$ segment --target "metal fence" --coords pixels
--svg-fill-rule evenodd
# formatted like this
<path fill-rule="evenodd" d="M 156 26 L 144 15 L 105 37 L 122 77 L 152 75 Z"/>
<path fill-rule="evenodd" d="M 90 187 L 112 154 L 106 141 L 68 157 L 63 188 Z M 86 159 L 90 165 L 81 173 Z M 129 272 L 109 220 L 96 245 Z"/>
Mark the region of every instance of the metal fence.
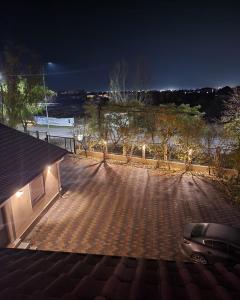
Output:
<path fill-rule="evenodd" d="M 76 153 L 76 149 L 90 150 L 88 146 L 84 142 L 80 142 L 74 137 L 66 137 L 60 136 L 50 135 L 45 131 L 28 131 L 28 134 L 36 138 L 43 140 L 60 147 L 72 153 Z M 203 165 L 212 165 L 215 159 L 216 149 L 215 147 L 211 149 L 211 153 L 207 152 L 206 149 L 201 153 L 202 154 L 192 158 L 192 163 Z M 145 148 L 144 153 L 141 146 L 134 147 L 132 154 L 133 157 L 140 157 L 148 159 L 157 159 L 156 153 L 150 150 L 151 144 L 150 144 Z M 227 150 L 222 149 L 219 162 L 221 167 L 228 168 L 232 168 L 232 162 L 230 158 L 230 155 Z M 123 154 L 123 145 L 117 144 L 115 145 L 108 142 L 107 147 L 107 152 L 114 154 Z M 184 162 L 179 159 L 177 153 L 177 148 L 172 146 L 168 150 L 168 160 L 171 161 Z M 96 142 L 92 148 L 91 146 L 92 151 L 101 152 L 103 151 L 103 146 L 99 143 Z"/>
<path fill-rule="evenodd" d="M 75 153 L 76 151 L 76 142 L 74 137 L 68 137 L 49 135 L 47 132 L 43 131 L 28 131 L 27 133 L 31 136 L 45 141 L 60 147 L 70 152 Z"/>
<path fill-rule="evenodd" d="M 215 148 L 207 149 L 203 148 L 202 150 L 197 153 L 194 152 L 190 161 L 194 164 L 205 165 L 213 165 L 216 161 L 216 153 L 218 147 L 213 147 Z M 163 159 L 163 152 L 156 153 L 155 151 L 151 150 L 151 146 L 160 146 L 160 144 L 149 144 L 143 151 L 143 146 L 137 145 L 133 148 L 131 153 L 132 157 L 138 157 L 146 159 Z M 186 155 L 179 155 L 179 150 L 177 146 L 172 146 L 168 148 L 167 157 L 168 161 L 179 162 L 186 162 Z M 219 163 L 221 167 L 226 168 L 233 168 L 232 162 L 231 162 L 229 150 L 222 148 L 219 158 Z M 123 145 L 119 144 L 116 145 L 107 143 L 107 152 L 110 154 L 118 154 L 123 155 L 124 151 L 123 149 Z M 91 147 L 91 150 L 97 152 L 103 152 L 103 146 L 97 143 Z M 89 149 L 85 144 L 85 149 L 89 151 Z M 131 152 L 128 148 L 128 153 Z M 81 148 L 84 149 L 84 147 Z"/>
<path fill-rule="evenodd" d="M 70 152 L 74 153 L 76 152 L 75 139 L 76 138 L 64 137 L 48 135 L 47 138 L 48 138 L 48 142 L 55 145 L 65 149 Z"/>

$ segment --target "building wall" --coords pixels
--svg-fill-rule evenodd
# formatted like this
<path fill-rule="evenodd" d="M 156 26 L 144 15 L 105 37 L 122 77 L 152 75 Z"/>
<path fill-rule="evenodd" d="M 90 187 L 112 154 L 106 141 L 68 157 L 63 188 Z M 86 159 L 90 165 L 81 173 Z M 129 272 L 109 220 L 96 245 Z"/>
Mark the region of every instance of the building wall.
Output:
<path fill-rule="evenodd" d="M 6 218 L 6 211 L 4 207 L 0 207 L 0 248 L 5 246 L 5 245 L 9 243 L 9 237 L 6 225 L 5 225 L 7 221 Z"/>
<path fill-rule="evenodd" d="M 45 184 L 45 194 L 51 199 L 58 193 L 60 189 L 60 185 L 59 181 L 60 179 L 58 175 L 58 166 L 56 163 L 49 168 L 46 169 L 43 173 L 44 180 Z"/>
<path fill-rule="evenodd" d="M 26 185 L 25 187 L 20 190 L 24 192 L 23 193 L 19 198 L 16 194 L 11 197 L 11 200 L 12 214 L 16 236 L 18 236 L 25 227 L 32 214 L 33 211 L 31 203 L 29 185 Z"/>
<path fill-rule="evenodd" d="M 21 236 L 31 224 L 39 215 L 42 211 L 56 196 L 59 192 L 61 188 L 60 178 L 59 173 L 59 162 L 58 162 L 46 168 L 42 174 L 44 179 L 44 184 L 45 192 L 44 196 L 39 199 L 36 204 L 33 204 L 31 200 L 30 185 L 28 184 L 21 189 L 22 194 L 20 195 L 15 194 L 5 202 L 4 207 L 5 212 L 7 221 L 7 226 L 10 242 L 13 242 Z"/>

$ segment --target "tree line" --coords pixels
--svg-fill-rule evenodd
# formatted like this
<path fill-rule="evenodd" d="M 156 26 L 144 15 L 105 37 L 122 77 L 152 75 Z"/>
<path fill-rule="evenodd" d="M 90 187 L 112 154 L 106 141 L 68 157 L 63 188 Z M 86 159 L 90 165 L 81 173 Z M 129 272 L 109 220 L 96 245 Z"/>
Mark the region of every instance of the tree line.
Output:
<path fill-rule="evenodd" d="M 192 162 L 207 164 L 215 167 L 217 173 L 221 176 L 221 167 L 235 168 L 239 175 L 240 167 L 240 88 L 234 88 L 230 92 L 228 88 L 222 91 L 225 96 L 223 100 L 223 111 L 217 121 L 211 123 L 200 105 L 192 105 L 179 102 L 172 98 L 172 102 L 158 105 L 154 105 L 149 93 L 145 93 L 144 96 L 139 97 L 139 92 L 128 93 L 126 90 L 126 82 L 125 65 L 121 69 L 121 64 L 118 64 L 110 79 L 110 84 L 109 99 L 95 103 L 88 103 L 85 108 L 84 144 L 91 149 L 97 146 L 106 152 L 108 143 L 116 149 L 120 144 L 128 160 L 132 156 L 135 149 L 144 147 L 147 151 L 153 153 L 154 159 L 167 161 L 170 159 L 176 159 L 185 162 L 187 169 Z M 214 109 L 218 109 L 217 103 Z"/>
<path fill-rule="evenodd" d="M 110 75 L 109 98 L 85 105 L 85 117 L 84 144 L 90 149 L 97 145 L 104 149 L 110 144 L 114 147 L 122 146 L 124 154 L 130 159 L 135 149 L 144 147 L 146 151 L 152 153 L 157 160 L 163 160 L 176 159 L 185 162 L 187 166 L 194 162 L 215 165 L 217 170 L 221 174 L 221 167 L 226 166 L 240 170 L 240 88 L 233 89 L 227 88 L 209 93 L 214 98 L 217 92 L 221 96 L 223 111 L 216 122 L 210 122 L 203 108 L 195 98 L 192 105 L 184 103 L 184 98 L 178 96 L 182 93 L 187 97 L 193 97 L 192 93 L 179 92 L 173 93 L 169 91 L 162 94 L 165 100 L 159 103 L 150 92 L 138 92 L 146 86 L 147 77 L 143 68 L 139 68 L 138 76 L 139 80 L 138 88 L 131 93 L 127 93 L 127 65 L 123 62 L 117 64 Z M 1 116 L 2 122 L 12 127 L 22 124 L 26 132 L 28 122 L 37 114 L 45 108 L 39 104 L 48 97 L 52 97 L 54 92 L 44 87 L 43 80 L 44 71 L 38 57 L 23 47 L 9 47 L 4 50 L 2 57 L 2 76 L 0 84 L 1 106 Z M 217 111 L 219 108 L 217 102 L 214 102 L 213 108 Z M 206 96 L 208 90 L 201 92 Z"/>

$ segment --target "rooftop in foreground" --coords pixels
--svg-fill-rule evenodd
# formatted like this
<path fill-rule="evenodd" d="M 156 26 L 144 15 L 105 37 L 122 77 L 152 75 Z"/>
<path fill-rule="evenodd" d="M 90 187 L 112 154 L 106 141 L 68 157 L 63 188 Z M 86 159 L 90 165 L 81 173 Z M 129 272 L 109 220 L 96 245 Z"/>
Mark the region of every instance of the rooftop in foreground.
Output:
<path fill-rule="evenodd" d="M 148 299 L 155 300 L 162 299 L 166 300 L 171 299 L 240 299 L 240 264 L 230 268 L 220 264 L 212 266 L 206 266 L 190 263 L 178 263 L 171 261 L 130 258 L 126 257 L 108 256 L 74 253 L 9 249 L 0 249 L 0 299 L 23 300 L 52 300 L 56 299 L 69 300 L 105 300 L 109 299 L 120 300 L 144 300 Z"/>

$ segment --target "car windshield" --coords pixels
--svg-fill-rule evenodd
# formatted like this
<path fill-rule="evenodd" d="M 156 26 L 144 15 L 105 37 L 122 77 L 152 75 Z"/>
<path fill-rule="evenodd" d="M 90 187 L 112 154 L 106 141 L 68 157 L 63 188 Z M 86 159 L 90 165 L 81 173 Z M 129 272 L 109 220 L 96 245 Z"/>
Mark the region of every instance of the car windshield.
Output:
<path fill-rule="evenodd" d="M 205 225 L 203 224 L 198 224 L 194 226 L 191 233 L 191 237 L 198 237 L 202 236 L 205 230 Z"/>

